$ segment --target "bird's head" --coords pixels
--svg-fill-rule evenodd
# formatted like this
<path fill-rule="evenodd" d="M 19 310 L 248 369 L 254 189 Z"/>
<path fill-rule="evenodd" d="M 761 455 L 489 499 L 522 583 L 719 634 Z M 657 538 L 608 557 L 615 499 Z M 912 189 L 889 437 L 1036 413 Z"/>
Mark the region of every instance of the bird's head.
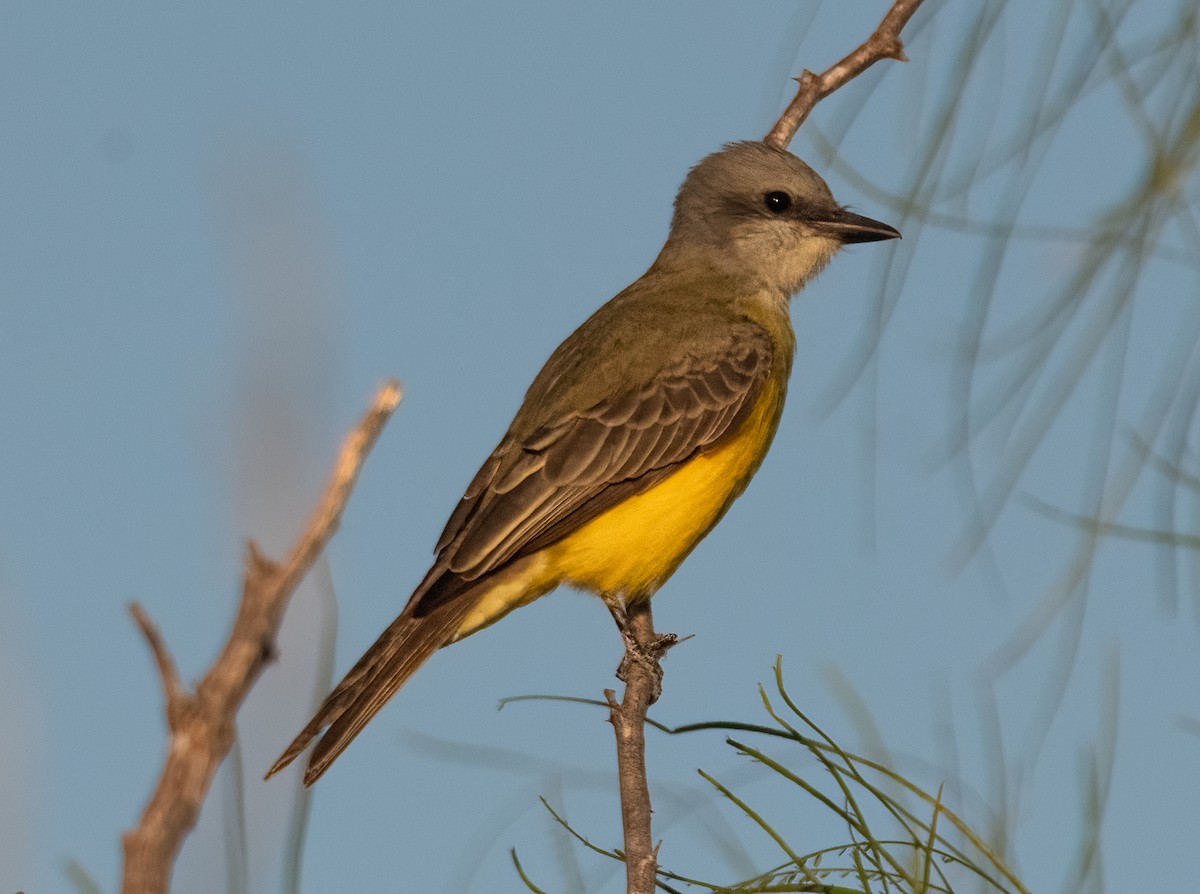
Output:
<path fill-rule="evenodd" d="M 820 270 L 843 244 L 899 238 L 900 232 L 886 224 L 851 212 L 836 202 L 826 182 L 804 162 L 788 152 L 757 142 L 738 142 L 701 160 L 689 173 L 678 193 L 670 233 L 660 261 L 690 264 L 707 263 L 732 276 L 751 278 L 772 289 L 792 295 Z"/>

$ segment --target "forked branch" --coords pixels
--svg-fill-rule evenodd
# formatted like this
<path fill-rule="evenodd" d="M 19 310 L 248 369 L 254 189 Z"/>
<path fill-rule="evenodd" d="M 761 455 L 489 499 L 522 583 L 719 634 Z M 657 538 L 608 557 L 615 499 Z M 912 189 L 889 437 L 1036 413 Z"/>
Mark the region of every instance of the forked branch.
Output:
<path fill-rule="evenodd" d="M 286 603 L 335 532 L 364 461 L 402 396 L 399 385 L 393 381 L 381 386 L 369 411 L 346 439 L 323 496 L 284 563 L 276 563 L 263 556 L 252 541 L 248 546 L 241 602 L 224 650 L 191 693 L 185 688 L 160 633 L 139 605 L 129 607 L 153 653 L 164 691 L 169 735 L 168 753 L 159 781 L 136 827 L 124 834 L 123 894 L 164 894 L 168 890 L 173 863 L 185 836 L 193 828 L 215 773 L 231 748 L 235 734 L 236 713 L 250 689 L 273 656 L 278 629 Z"/>

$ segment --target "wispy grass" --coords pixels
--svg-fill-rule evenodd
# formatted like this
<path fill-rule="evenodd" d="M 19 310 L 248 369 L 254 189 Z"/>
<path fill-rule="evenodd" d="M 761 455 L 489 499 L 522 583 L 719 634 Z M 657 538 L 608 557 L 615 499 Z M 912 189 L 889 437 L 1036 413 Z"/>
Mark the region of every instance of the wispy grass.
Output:
<path fill-rule="evenodd" d="M 314 679 L 311 703 L 314 712 L 332 686 L 334 668 L 338 617 L 336 591 L 328 561 L 323 557 L 315 565 L 314 576 L 327 621 L 320 632 L 318 669 Z M 297 773 L 295 803 L 289 814 L 282 858 L 282 874 L 280 890 L 284 894 L 300 894 L 301 876 L 306 835 L 311 812 L 311 791 L 301 784 Z"/>
<path fill-rule="evenodd" d="M 648 720 L 653 728 L 672 735 L 716 731 L 753 735 L 764 741 L 752 744 L 746 737 L 724 739 L 729 748 L 770 771 L 774 792 L 793 790 L 798 797 L 814 802 L 846 829 L 843 838 L 830 842 L 805 841 L 802 834 L 773 822 L 749 800 L 712 774 L 698 770 L 705 783 L 781 853 L 785 860 L 745 879 L 731 883 L 702 880 L 667 867 L 660 868 L 660 889 L 669 892 L 698 888 L 716 894 L 762 892 L 823 892 L 829 894 L 919 894 L 973 890 L 1003 894 L 1028 894 L 1028 890 L 989 841 L 944 803 L 941 785 L 933 794 L 881 762 L 847 751 L 797 707 L 786 687 L 779 659 L 774 668 L 774 696 L 760 685 L 759 696 L 771 724 L 713 721 L 670 727 Z M 599 855 L 620 862 L 622 852 L 597 845 L 543 801 L 548 811 L 579 844 Z M 547 696 L 552 701 L 565 701 L 605 707 L 599 700 Z M 815 760 L 815 771 L 796 770 L 806 759 Z M 531 891 L 539 890 L 521 870 L 521 876 Z M 543 698 L 531 696 L 507 700 L 511 702 Z"/>
<path fill-rule="evenodd" d="M 964 521 L 949 562 L 956 571 L 973 562 L 1001 592 L 1013 557 L 999 554 L 992 535 L 1003 516 L 1047 498 L 1031 486 L 1034 469 L 1063 469 L 1076 495 L 1049 512 L 1074 530 L 1058 541 L 1057 572 L 989 660 L 986 672 L 998 680 L 1036 650 L 1055 664 L 1036 706 L 1030 744 L 1016 758 L 1034 762 L 1077 666 L 1084 659 L 1083 630 L 1096 582 L 1091 573 L 1106 538 L 1143 539 L 1155 552 L 1160 605 L 1174 613 L 1188 592 L 1200 622 L 1199 491 L 1192 470 L 1200 406 L 1200 311 L 1183 297 L 1200 293 L 1200 11 L 1194 0 L 1144 4 L 1123 0 L 1067 0 L 1036 6 L 998 3 L 960 5 L 951 16 L 931 7 L 909 47 L 920 75 L 881 84 L 911 129 L 896 139 L 911 163 L 898 181 L 884 185 L 854 164 L 857 130 L 873 91 L 850 93 L 804 130 L 825 168 L 848 180 L 859 193 L 888 208 L 905 235 L 903 258 L 894 250 L 878 261 L 873 307 L 845 369 L 830 387 L 826 410 L 852 397 L 865 408 L 862 479 L 872 517 L 880 452 L 879 393 L 888 373 L 879 355 L 903 293 L 907 301 L 913 282 L 904 257 L 943 258 L 944 240 L 920 252 L 922 235 L 953 236 L 955 249 L 971 252 L 970 279 L 962 293 L 948 389 L 947 428 L 935 458 L 957 481 Z M 1067 194 L 1058 181 L 1073 161 L 1099 172 L 1082 194 Z M 1144 487 L 1151 495 L 1151 524 L 1128 524 L 1129 505 Z M 1091 422 L 1066 437 L 1054 436 L 1068 418 L 1075 425 L 1085 403 Z"/>
<path fill-rule="evenodd" d="M 76 894 L 104 894 L 104 890 L 83 865 L 73 858 L 66 862 L 65 871 L 68 882 Z"/>

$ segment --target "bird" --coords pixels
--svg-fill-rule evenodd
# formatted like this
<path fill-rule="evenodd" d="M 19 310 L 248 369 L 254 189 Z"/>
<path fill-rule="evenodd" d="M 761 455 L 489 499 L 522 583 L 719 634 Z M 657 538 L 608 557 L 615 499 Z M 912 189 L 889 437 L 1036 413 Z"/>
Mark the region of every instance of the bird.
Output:
<path fill-rule="evenodd" d="M 400 613 L 339 683 L 267 773 L 267 778 L 285 768 L 317 738 L 302 780 L 314 783 L 403 684 L 436 651 L 481 629 L 562 585 L 595 593 L 613 608 L 649 599 L 726 513 L 760 466 L 780 422 L 796 344 L 789 314 L 790 299 L 845 245 L 899 238 L 897 229 L 841 206 L 822 177 L 793 153 L 759 141 L 730 143 L 693 166 L 679 188 L 666 242 L 646 273 L 597 310 L 554 351 L 534 380 L 505 435 L 468 485 L 435 546 L 435 560 Z"/>

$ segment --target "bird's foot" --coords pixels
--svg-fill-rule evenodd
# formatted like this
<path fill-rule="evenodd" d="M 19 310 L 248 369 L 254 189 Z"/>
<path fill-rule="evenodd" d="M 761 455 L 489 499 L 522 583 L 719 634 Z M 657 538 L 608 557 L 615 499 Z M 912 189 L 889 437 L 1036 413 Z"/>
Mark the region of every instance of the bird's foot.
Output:
<path fill-rule="evenodd" d="M 652 680 L 651 704 L 657 701 L 662 691 L 663 670 L 660 661 L 668 650 L 691 636 L 681 638 L 672 633 L 656 633 L 651 629 L 647 640 L 639 639 L 639 633 L 645 635 L 644 625 L 630 623 L 629 615 L 623 603 L 609 602 L 608 606 L 622 636 L 625 647 L 624 654 L 615 674 L 622 683 L 627 683 L 631 672 L 635 666 L 644 668 L 650 673 Z"/>
<path fill-rule="evenodd" d="M 661 665 L 661 659 L 669 649 L 682 640 L 674 634 L 658 634 L 652 643 L 646 646 L 639 642 L 633 636 L 622 631 L 625 642 L 625 652 L 616 671 L 616 677 L 624 683 L 628 681 L 629 676 L 634 666 L 640 666 L 649 671 L 652 677 L 652 688 L 650 703 L 655 703 L 661 695 L 664 671 Z"/>

